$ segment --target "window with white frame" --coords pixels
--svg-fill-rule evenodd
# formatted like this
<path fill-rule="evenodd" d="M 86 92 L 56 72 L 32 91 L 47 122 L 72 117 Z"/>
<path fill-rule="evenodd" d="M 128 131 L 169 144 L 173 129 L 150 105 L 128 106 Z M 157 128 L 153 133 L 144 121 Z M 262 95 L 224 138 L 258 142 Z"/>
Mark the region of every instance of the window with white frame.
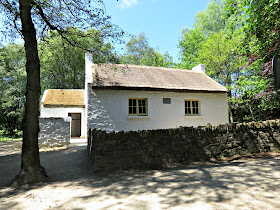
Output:
<path fill-rule="evenodd" d="M 185 100 L 185 115 L 200 115 L 200 104 L 199 100 Z"/>
<path fill-rule="evenodd" d="M 133 116 L 147 116 L 148 114 L 148 99 L 146 98 L 129 98 L 128 101 L 128 115 Z"/>

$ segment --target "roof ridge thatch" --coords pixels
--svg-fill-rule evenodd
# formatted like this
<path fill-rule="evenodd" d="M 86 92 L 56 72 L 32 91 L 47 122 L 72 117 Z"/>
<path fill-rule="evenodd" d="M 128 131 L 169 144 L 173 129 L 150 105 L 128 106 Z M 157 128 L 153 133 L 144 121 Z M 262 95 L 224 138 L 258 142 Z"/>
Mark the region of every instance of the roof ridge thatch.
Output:
<path fill-rule="evenodd" d="M 119 64 L 95 64 L 92 69 L 92 76 L 93 80 L 92 84 L 92 88 L 107 89 L 136 89 L 138 88 L 144 90 L 146 87 L 148 90 L 187 91 L 220 92 L 226 92 L 227 89 L 211 78 L 205 74 L 191 70 L 187 70 L 174 68 L 159 67 L 145 66 L 141 65 Z"/>
<path fill-rule="evenodd" d="M 108 65 L 109 66 L 113 66 L 126 67 L 130 67 L 142 69 L 156 69 L 154 68 L 161 70 L 166 70 L 168 71 L 173 70 L 171 71 L 175 70 L 182 71 L 187 71 L 195 73 L 200 73 L 192 70 L 178 68 L 168 67 L 161 67 L 149 66 L 143 65 L 127 64 L 115 64 L 107 63 L 105 64 L 95 64 L 93 65 L 99 66 L 103 65 L 104 66 Z"/>

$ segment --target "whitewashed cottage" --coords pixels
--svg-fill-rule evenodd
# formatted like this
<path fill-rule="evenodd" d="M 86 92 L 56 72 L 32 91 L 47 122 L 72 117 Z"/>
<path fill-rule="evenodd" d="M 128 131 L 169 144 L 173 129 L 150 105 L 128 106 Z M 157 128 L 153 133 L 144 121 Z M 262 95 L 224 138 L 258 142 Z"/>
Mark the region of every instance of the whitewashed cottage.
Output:
<path fill-rule="evenodd" d="M 215 125 L 228 123 L 228 114 L 227 89 L 215 81 L 205 74 L 205 66 L 201 64 L 190 70 L 156 67 L 130 65 L 116 64 L 93 64 L 91 61 L 91 55 L 86 53 L 86 69 L 85 90 L 48 90 L 45 92 L 41 102 L 41 117 L 45 118 L 54 117 L 71 117 L 71 127 L 72 137 L 76 137 L 87 138 L 87 130 L 90 128 L 95 128 L 107 131 L 122 131 L 156 129 L 174 128 L 182 126 L 202 126 L 209 123 Z"/>
<path fill-rule="evenodd" d="M 86 55 L 86 99 L 87 128 L 96 128 L 108 131 L 155 129 L 173 128 L 181 126 L 198 126 L 210 123 L 214 125 L 228 123 L 228 114 L 227 89 L 215 81 L 205 74 L 205 66 L 200 64 L 191 70 L 155 67 L 115 64 L 93 64 L 90 60 L 90 55 Z"/>

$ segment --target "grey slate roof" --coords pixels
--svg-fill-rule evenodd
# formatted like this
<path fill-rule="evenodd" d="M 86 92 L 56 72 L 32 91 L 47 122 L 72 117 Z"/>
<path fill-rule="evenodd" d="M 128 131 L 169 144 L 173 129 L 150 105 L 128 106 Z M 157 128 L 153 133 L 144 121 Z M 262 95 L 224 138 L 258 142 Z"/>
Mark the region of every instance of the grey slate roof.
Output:
<path fill-rule="evenodd" d="M 92 68 L 92 76 L 93 80 L 92 84 L 92 88 L 99 89 L 115 89 L 154 90 L 187 92 L 191 91 L 202 92 L 225 92 L 228 90 L 208 76 L 202 73 L 191 71 L 193 70 L 187 70 L 171 68 L 156 67 L 146 66 L 128 65 L 122 64 L 95 64 Z"/>

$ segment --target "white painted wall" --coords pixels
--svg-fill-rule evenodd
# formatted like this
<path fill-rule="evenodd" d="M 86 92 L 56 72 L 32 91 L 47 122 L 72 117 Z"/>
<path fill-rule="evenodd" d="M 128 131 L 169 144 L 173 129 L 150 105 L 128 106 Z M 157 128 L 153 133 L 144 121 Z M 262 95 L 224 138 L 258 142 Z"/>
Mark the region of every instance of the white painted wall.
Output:
<path fill-rule="evenodd" d="M 92 75 L 92 70 L 94 63 L 93 65 L 92 58 L 92 54 L 88 53 L 86 53 L 85 56 L 85 87 L 84 96 L 85 112 L 85 116 L 88 116 L 88 91 L 87 91 L 90 86 L 91 88 L 91 84 L 93 80 Z M 86 119 L 84 123 L 85 123 L 85 129 L 86 127 L 85 135 L 86 140 L 87 138 L 88 133 L 88 129 L 89 127 L 87 126 L 88 120 Z"/>
<path fill-rule="evenodd" d="M 44 118 L 55 117 L 68 117 L 68 113 L 81 113 L 81 138 L 85 138 L 86 136 L 86 127 L 85 108 L 71 107 L 55 107 L 49 108 L 51 107 L 44 107 L 41 103 L 41 108 L 40 117 Z"/>
<path fill-rule="evenodd" d="M 196 126 L 205 125 L 209 123 L 213 125 L 228 123 L 228 106 L 226 93 L 183 93 L 152 91 L 141 91 L 119 90 L 96 90 L 92 91 L 90 86 L 88 86 L 88 122 L 88 128 L 95 128 L 110 131 L 119 131 L 158 129 L 174 128 L 182 126 Z M 148 98 L 148 116 L 140 117 L 134 117 L 128 116 L 128 98 Z M 185 99 L 196 99 L 200 100 L 201 116 L 185 116 L 184 107 L 184 103 Z M 171 98 L 171 104 L 163 104 L 163 98 Z"/>
<path fill-rule="evenodd" d="M 70 142 L 71 134 L 70 136 L 71 128 L 71 117 L 57 118 L 52 118 L 39 118 L 39 124 L 40 130 L 38 138 L 39 143 L 39 147 L 50 147 L 68 145 Z"/>

